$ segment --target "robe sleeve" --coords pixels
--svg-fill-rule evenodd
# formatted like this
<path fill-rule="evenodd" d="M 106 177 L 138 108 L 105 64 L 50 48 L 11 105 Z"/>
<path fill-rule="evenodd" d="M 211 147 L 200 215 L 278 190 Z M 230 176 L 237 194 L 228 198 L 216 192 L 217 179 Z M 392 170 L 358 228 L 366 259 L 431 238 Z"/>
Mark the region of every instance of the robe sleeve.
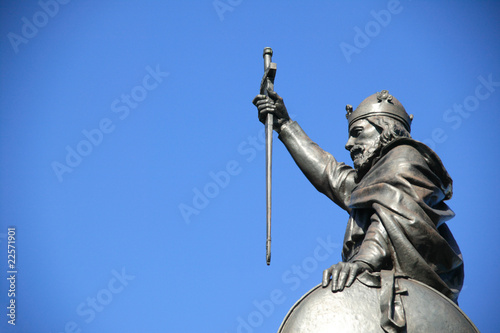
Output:
<path fill-rule="evenodd" d="M 359 261 L 368 264 L 375 272 L 385 268 L 390 268 L 390 261 L 391 257 L 387 233 L 378 215 L 374 213 L 371 218 L 371 221 L 366 233 L 365 237 L 360 247 L 358 252 L 351 261 L 355 262 Z"/>
<path fill-rule="evenodd" d="M 320 192 L 324 194 L 346 211 L 350 212 L 349 204 L 351 191 L 355 186 L 355 170 L 341 162 L 337 162 L 333 156 L 322 149 L 307 136 L 297 122 L 292 121 L 282 126 L 279 138 L 282 141 L 296 163 L 307 178 L 315 187 Z"/>

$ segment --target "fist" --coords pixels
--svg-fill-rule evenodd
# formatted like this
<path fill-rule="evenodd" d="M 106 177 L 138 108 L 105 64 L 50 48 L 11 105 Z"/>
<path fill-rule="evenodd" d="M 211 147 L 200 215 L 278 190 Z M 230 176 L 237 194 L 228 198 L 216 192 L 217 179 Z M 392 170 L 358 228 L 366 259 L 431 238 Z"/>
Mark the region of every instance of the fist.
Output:
<path fill-rule="evenodd" d="M 282 98 L 275 92 L 271 90 L 268 90 L 268 96 L 264 95 L 257 95 L 252 102 L 256 106 L 258 110 L 258 117 L 261 122 L 265 124 L 268 114 L 272 114 L 274 116 L 273 121 L 273 127 L 278 133 L 280 130 L 282 125 L 287 122 L 291 120 L 288 114 L 287 110 L 285 106 Z"/>

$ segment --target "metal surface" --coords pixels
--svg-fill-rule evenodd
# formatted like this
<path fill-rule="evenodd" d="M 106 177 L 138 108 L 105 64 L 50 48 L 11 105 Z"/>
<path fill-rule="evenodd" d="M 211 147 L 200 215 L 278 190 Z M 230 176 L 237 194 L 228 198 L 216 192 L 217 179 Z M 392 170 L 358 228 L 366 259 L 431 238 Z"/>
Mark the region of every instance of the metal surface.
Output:
<path fill-rule="evenodd" d="M 375 332 L 383 330 L 387 332 L 473 332 L 470 321 L 460 321 L 461 311 L 452 303 L 457 301 L 464 280 L 464 268 L 461 252 L 447 224 L 455 215 L 445 202 L 453 197 L 452 180 L 436 153 L 424 144 L 412 139 L 410 133 L 412 118 L 397 99 L 384 90 L 365 99 L 355 111 L 348 104 L 349 137 L 345 147 L 350 152 L 354 168 L 340 162 L 313 142 L 296 122 L 291 120 L 281 97 L 261 85 L 261 93 L 254 98 L 253 104 L 257 107 L 260 121 L 266 124 L 266 133 L 270 131 L 269 115 L 274 116 L 274 129 L 300 169 L 317 190 L 324 194 L 349 214 L 342 251 L 342 262 L 333 265 L 324 271 L 322 284 L 325 288 L 313 291 L 307 300 L 315 304 L 307 316 L 295 315 L 288 318 L 295 324 L 290 327 L 284 324 L 282 332 Z M 432 288 L 447 298 L 438 297 L 427 289 L 408 287 L 409 298 L 404 295 L 396 282 L 400 277 L 411 279 Z M 358 289 L 358 278 L 378 275 L 378 284 L 369 286 L 379 289 Z M 333 322 L 343 323 L 349 329 L 339 330 Z M 364 317 L 370 313 L 379 319 Z M 270 82 L 265 74 L 263 82 Z M 446 311 L 457 311 L 457 316 Z M 376 326 L 367 327 L 368 322 Z M 296 309 L 305 308 L 299 304 Z M 434 309 L 429 313 L 423 310 Z M 439 308 L 446 312 L 440 314 Z"/>
<path fill-rule="evenodd" d="M 357 281 L 350 287 L 341 292 L 333 293 L 327 288 L 323 288 L 319 285 L 309 291 L 291 308 L 279 329 L 278 333 L 364 333 L 369 332 L 373 333 L 384 332 L 380 325 L 381 316 L 379 310 L 380 288 L 369 287 Z M 452 302 L 446 297 L 426 285 L 414 280 L 400 279 L 398 282 L 401 287 L 407 291 L 402 297 L 406 314 L 406 333 L 429 332 L 478 333 L 479 331 L 465 314 Z"/>
<path fill-rule="evenodd" d="M 273 115 L 268 112 L 265 127 L 265 136 L 266 158 L 266 261 L 267 265 L 270 265 L 271 257 L 271 219 L 272 197 L 272 153 L 273 131 Z M 274 90 L 274 79 L 276 72 L 276 64 L 271 62 L 273 52 L 271 48 L 267 47 L 263 50 L 264 68 L 265 73 L 261 85 L 261 94 L 268 95 L 268 90 Z"/>
<path fill-rule="evenodd" d="M 378 116 L 382 115 L 393 118 L 400 121 L 409 132 L 413 118 L 413 115 L 408 115 L 402 104 L 386 90 L 383 90 L 372 95 L 363 100 L 356 109 L 355 112 L 348 112 L 347 117 L 349 126 L 353 124 L 356 120 L 367 118 L 374 115 Z"/>

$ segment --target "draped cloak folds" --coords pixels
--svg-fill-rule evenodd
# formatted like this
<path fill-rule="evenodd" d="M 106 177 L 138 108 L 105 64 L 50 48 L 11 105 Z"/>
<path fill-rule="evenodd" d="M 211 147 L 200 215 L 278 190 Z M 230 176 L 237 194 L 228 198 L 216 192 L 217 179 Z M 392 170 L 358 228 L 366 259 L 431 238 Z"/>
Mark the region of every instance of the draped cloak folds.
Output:
<path fill-rule="evenodd" d="M 343 261 L 350 262 L 361 261 L 371 266 L 374 271 L 393 270 L 395 276 L 415 279 L 437 290 L 452 300 L 456 302 L 463 283 L 463 261 L 459 248 L 445 222 L 453 217 L 454 213 L 443 201 L 452 197 L 452 181 L 438 156 L 427 146 L 415 140 L 405 138 L 397 139 L 385 146 L 374 160 L 370 169 L 358 180 L 356 171 L 343 163 L 337 162 L 333 156 L 323 150 L 309 138 L 296 122 L 289 122 L 282 127 L 279 137 L 293 157 L 298 166 L 314 186 L 350 214 L 345 234 L 342 255 Z"/>

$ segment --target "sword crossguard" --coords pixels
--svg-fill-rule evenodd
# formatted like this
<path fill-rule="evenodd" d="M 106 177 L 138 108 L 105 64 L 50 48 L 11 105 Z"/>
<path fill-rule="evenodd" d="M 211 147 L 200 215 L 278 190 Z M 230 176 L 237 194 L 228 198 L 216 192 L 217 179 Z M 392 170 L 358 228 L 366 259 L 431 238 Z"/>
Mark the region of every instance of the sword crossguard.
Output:
<path fill-rule="evenodd" d="M 271 62 L 267 68 L 265 70 L 261 83 L 260 90 L 260 94 L 267 94 L 267 86 L 271 86 L 272 89 L 274 85 L 274 80 L 276 75 L 277 67 L 276 63 Z"/>
<path fill-rule="evenodd" d="M 270 47 L 265 47 L 263 51 L 264 65 L 264 75 L 261 82 L 260 90 L 260 94 L 267 94 L 267 88 L 274 89 L 274 80 L 276 73 L 277 66 L 276 63 L 272 63 L 272 59 L 273 51 Z"/>

